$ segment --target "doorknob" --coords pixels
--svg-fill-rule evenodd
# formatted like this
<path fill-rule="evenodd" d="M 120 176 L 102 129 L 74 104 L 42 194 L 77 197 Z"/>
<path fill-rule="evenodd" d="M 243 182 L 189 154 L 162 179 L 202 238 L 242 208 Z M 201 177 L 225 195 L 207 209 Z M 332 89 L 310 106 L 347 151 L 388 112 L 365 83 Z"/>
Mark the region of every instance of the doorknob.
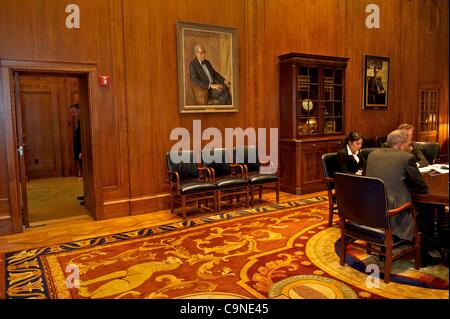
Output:
<path fill-rule="evenodd" d="M 19 155 L 22 156 L 24 155 L 24 146 L 22 145 L 20 145 L 17 150 Z"/>

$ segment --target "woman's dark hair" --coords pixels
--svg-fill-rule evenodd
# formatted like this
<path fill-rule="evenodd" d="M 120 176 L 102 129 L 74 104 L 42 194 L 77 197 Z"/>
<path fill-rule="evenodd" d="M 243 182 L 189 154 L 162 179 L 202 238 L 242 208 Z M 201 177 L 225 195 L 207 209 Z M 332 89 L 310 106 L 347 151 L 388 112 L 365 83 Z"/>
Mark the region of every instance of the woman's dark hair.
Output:
<path fill-rule="evenodd" d="M 346 144 L 347 146 L 349 142 L 354 142 L 364 138 L 363 137 L 362 134 L 358 132 L 350 132 L 346 138 L 345 137 L 344 143 L 344 147 Z"/>

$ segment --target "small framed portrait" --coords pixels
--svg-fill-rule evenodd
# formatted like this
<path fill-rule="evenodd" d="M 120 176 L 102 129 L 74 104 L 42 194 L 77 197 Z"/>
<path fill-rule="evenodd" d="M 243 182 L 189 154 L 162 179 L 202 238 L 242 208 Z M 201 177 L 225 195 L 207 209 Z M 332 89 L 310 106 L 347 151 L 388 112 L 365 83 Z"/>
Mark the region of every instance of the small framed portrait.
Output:
<path fill-rule="evenodd" d="M 335 133 L 336 131 L 335 126 L 336 128 L 336 124 L 334 120 L 328 120 L 326 121 L 325 122 L 325 127 L 324 132 L 327 133 Z"/>
<path fill-rule="evenodd" d="M 178 90 L 179 112 L 184 113 L 221 112 L 239 112 L 238 77 L 237 29 L 233 28 L 184 22 L 177 22 L 177 46 Z"/>
<path fill-rule="evenodd" d="M 384 57 L 365 55 L 364 58 L 364 95 L 363 109 L 387 109 L 388 105 L 389 81 L 389 68 L 390 60 L 388 57 Z"/>

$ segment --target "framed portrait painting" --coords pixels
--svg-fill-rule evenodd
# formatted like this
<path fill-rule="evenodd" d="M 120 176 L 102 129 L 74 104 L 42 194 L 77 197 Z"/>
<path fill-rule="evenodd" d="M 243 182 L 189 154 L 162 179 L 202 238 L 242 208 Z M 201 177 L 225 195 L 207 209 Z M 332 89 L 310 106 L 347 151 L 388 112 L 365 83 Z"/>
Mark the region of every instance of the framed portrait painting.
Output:
<path fill-rule="evenodd" d="M 179 112 L 184 113 L 221 112 L 239 112 L 238 72 L 237 30 L 233 28 L 184 22 L 177 22 L 177 56 L 178 78 L 178 92 Z"/>
<path fill-rule="evenodd" d="M 384 57 L 365 55 L 364 58 L 364 105 L 363 109 L 387 109 L 388 105 L 389 81 L 389 68 L 390 60 L 388 57 Z"/>

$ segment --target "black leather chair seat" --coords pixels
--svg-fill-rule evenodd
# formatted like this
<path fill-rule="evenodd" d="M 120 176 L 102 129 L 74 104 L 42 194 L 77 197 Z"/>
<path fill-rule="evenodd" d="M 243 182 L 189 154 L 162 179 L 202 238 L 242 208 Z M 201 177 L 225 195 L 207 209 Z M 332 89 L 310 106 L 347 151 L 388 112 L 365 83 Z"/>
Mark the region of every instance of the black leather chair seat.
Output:
<path fill-rule="evenodd" d="M 223 178 L 215 181 L 218 188 L 229 188 L 227 187 L 233 188 L 242 186 L 243 187 L 248 185 L 248 184 L 247 180 L 238 178 Z"/>
<path fill-rule="evenodd" d="M 279 181 L 279 177 L 275 175 L 265 174 L 260 174 L 256 175 L 253 175 L 249 176 L 249 182 L 252 184 L 257 184 L 264 183 L 275 182 Z"/>
<path fill-rule="evenodd" d="M 216 187 L 216 185 L 211 183 L 203 182 L 195 181 L 197 182 L 192 182 L 182 183 L 180 186 L 180 193 L 184 195 L 188 194 L 192 194 L 198 192 L 204 192 L 209 190 L 213 191 Z"/>
<path fill-rule="evenodd" d="M 359 225 L 351 222 L 347 222 L 345 226 L 346 232 L 348 235 L 369 242 L 377 244 L 384 244 L 385 236 L 383 231 L 379 229 L 366 226 Z M 394 235 L 393 235 L 393 240 L 394 244 L 403 240 Z"/>

